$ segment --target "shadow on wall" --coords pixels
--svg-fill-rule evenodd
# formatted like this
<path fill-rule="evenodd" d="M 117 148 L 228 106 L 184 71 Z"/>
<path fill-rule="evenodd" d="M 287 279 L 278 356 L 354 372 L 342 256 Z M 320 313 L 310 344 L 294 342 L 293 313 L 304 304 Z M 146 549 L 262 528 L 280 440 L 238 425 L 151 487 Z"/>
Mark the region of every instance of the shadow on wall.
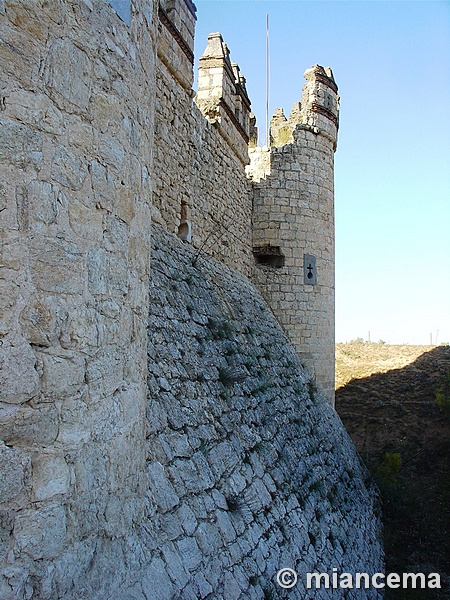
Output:
<path fill-rule="evenodd" d="M 450 521 L 448 507 L 450 503 L 450 424 L 449 413 L 436 402 L 436 391 L 442 390 L 440 396 L 448 394 L 450 366 L 450 347 L 442 346 L 425 353 L 404 368 L 351 381 L 336 391 L 336 409 L 361 455 L 377 481 L 382 495 L 384 519 L 386 564 L 387 572 L 440 572 L 443 590 L 421 590 L 414 598 L 433 599 L 449 598 L 450 582 Z M 390 590 L 389 598 L 410 598 L 402 595 L 402 590 Z"/>

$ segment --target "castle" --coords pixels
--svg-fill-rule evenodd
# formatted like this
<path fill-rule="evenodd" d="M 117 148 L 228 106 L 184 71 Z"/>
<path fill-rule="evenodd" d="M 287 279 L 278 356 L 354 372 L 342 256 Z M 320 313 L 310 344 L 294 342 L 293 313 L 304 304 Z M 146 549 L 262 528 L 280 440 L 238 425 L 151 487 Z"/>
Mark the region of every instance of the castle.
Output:
<path fill-rule="evenodd" d="M 279 568 L 294 567 L 300 576 L 291 598 L 305 598 L 307 571 L 381 572 L 383 560 L 376 492 L 333 408 L 334 285 L 333 163 L 338 123 L 338 95 L 332 72 L 317 65 L 306 71 L 302 99 L 287 118 L 278 110 L 271 122 L 271 148 L 256 148 L 256 132 L 243 77 L 218 32 L 210 35 L 200 63 L 197 95 L 192 90 L 196 9 L 190 0 L 134 0 L 127 24 L 105 0 L 0 1 L 1 60 L 0 123 L 1 306 L 0 327 L 0 597 L 5 600 L 48 599 L 127 600 L 284 597 L 275 577 Z M 365 590 L 365 598 L 380 598 L 381 590 Z"/>
<path fill-rule="evenodd" d="M 164 26 L 161 30 L 167 44 L 159 49 L 160 66 L 157 79 L 158 99 L 156 108 L 155 167 L 159 174 L 153 204 L 157 222 L 232 268 L 250 277 L 261 292 L 307 367 L 332 403 L 334 399 L 334 156 L 337 140 L 339 100 L 332 72 L 317 65 L 305 72 L 306 79 L 301 102 L 294 105 L 288 120 L 279 108 L 270 122 L 271 148 L 256 148 L 257 133 L 243 76 L 219 33 L 209 34 L 206 48 L 199 60 L 198 89 L 194 104 L 190 101 L 193 78 L 193 60 L 192 47 L 195 23 L 194 11 L 187 7 L 183 15 L 177 15 L 187 29 L 183 39 L 190 40 L 190 45 L 177 38 L 177 71 L 173 69 L 173 48 L 170 44 L 171 29 Z M 213 127 L 213 131 L 204 124 L 205 117 Z"/>

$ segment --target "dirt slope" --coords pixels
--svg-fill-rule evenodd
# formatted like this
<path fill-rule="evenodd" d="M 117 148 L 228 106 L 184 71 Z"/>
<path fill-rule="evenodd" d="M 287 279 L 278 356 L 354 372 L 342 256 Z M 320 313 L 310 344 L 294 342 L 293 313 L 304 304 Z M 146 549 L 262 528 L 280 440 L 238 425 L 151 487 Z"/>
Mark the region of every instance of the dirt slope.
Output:
<path fill-rule="evenodd" d="M 446 583 L 443 591 L 393 590 L 386 597 L 408 600 L 421 599 L 450 599 L 450 521 L 449 517 L 450 495 L 449 457 L 450 451 L 450 419 L 436 405 L 435 392 L 442 384 L 443 379 L 450 371 L 450 347 L 393 346 L 367 344 L 339 344 L 336 349 L 338 388 L 336 392 L 336 408 L 360 453 L 379 484 L 383 502 L 387 572 L 439 572 Z M 386 471 L 385 453 L 400 454 L 401 465 L 398 475 L 392 467 Z"/>

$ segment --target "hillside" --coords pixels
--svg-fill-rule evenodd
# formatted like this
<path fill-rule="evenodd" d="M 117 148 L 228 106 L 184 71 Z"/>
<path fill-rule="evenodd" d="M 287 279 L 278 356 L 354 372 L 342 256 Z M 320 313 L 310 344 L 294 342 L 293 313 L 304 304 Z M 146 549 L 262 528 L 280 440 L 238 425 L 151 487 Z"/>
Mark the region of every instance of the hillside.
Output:
<path fill-rule="evenodd" d="M 449 473 L 450 421 L 436 404 L 435 391 L 440 388 L 450 369 L 450 347 L 406 346 L 361 343 L 357 344 L 338 344 L 336 348 L 336 408 L 360 453 L 380 487 L 383 504 L 386 560 L 388 572 L 439 572 L 444 582 L 442 593 L 433 590 L 425 593 L 416 589 L 416 595 L 412 596 L 412 591 L 391 590 L 387 598 L 402 598 L 406 600 L 436 598 L 449 599 L 450 548 L 449 533 L 450 477 Z M 395 460 L 401 463 L 397 474 Z M 390 454 L 391 462 L 385 460 L 386 453 Z"/>

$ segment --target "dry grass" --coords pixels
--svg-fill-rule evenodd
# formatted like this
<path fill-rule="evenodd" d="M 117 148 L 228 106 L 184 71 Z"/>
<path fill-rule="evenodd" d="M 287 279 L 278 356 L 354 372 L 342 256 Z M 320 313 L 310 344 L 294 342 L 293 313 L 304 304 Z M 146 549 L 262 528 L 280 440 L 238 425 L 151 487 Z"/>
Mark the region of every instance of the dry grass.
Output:
<path fill-rule="evenodd" d="M 391 345 L 379 343 L 356 343 L 344 343 L 336 344 L 336 389 L 340 388 L 353 379 L 359 379 L 364 378 L 376 373 L 385 373 L 391 370 L 405 367 L 413 362 L 421 355 L 431 350 L 436 346 Z"/>

